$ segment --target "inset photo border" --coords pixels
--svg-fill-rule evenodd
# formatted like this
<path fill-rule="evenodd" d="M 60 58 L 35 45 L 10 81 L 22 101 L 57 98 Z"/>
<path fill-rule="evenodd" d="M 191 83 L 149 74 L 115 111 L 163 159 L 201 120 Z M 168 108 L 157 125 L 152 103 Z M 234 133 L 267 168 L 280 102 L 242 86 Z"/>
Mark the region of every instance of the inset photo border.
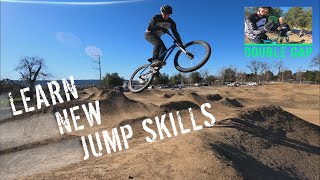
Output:
<path fill-rule="evenodd" d="M 244 41 L 245 45 L 270 45 L 274 46 L 293 45 L 312 45 L 312 7 L 245 7 L 244 11 L 245 15 L 244 37 Z"/>

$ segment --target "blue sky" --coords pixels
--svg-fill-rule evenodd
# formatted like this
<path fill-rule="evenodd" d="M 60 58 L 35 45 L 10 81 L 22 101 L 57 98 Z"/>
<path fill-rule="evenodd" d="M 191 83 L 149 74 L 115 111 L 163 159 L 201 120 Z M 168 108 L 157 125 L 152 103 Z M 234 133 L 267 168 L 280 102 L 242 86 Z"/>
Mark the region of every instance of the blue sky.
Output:
<path fill-rule="evenodd" d="M 134 69 L 141 65 L 146 63 L 148 58 L 151 57 L 153 47 L 144 39 L 144 33 L 152 16 L 159 13 L 159 7 L 164 4 L 169 4 L 174 8 L 172 18 L 176 21 L 179 32 L 184 43 L 199 39 L 207 41 L 212 46 L 212 54 L 210 60 L 202 69 L 207 69 L 212 74 L 217 74 L 221 68 L 232 65 L 242 71 L 249 72 L 245 65 L 253 58 L 244 58 L 243 28 L 244 7 L 266 5 L 284 7 L 300 6 L 313 7 L 313 52 L 310 58 L 288 58 L 284 59 L 286 66 L 294 71 L 301 67 L 305 69 L 312 69 L 308 65 L 312 57 L 319 53 L 319 1 L 311 0 L 300 1 L 282 0 L 267 0 L 263 1 L 253 0 L 240 1 L 230 0 L 217 1 L 201 0 L 177 0 L 173 1 L 165 0 L 148 0 L 115 4 L 93 5 L 68 5 L 12 3 L 1 1 L 1 78 L 19 79 L 19 74 L 13 70 L 22 56 L 38 56 L 46 59 L 47 70 L 57 79 L 66 78 L 72 75 L 77 79 L 98 79 L 98 73 L 95 69 L 90 57 L 86 53 L 85 48 L 92 46 L 99 48 L 102 53 L 102 74 L 116 72 L 125 79 L 129 78 Z M 161 71 L 171 75 L 179 73 L 173 66 L 173 56 L 169 58 L 167 66 Z M 172 41 L 167 35 L 163 37 L 167 46 L 171 45 Z M 258 60 L 273 62 L 280 59 L 267 58 Z M 95 2 L 111 2 L 95 0 Z M 84 2 L 79 0 L 76 2 Z M 85 2 L 93 2 L 88 0 Z"/>

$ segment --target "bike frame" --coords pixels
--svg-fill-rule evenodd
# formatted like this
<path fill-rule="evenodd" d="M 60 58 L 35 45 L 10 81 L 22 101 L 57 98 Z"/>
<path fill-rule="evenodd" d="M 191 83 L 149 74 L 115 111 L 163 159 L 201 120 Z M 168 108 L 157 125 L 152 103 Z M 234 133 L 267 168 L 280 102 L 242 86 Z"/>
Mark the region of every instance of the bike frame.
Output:
<path fill-rule="evenodd" d="M 174 40 L 174 44 L 159 56 L 161 57 L 165 56 L 163 61 L 166 62 L 166 61 L 169 57 L 175 48 L 178 47 L 182 52 L 187 53 L 187 51 L 177 43 L 177 39 L 173 36 L 172 35 L 169 31 L 167 34 Z M 145 67 L 145 68 L 141 73 L 140 71 L 140 75 L 148 68 L 151 64 L 149 66 Z"/>
<path fill-rule="evenodd" d="M 174 40 L 174 44 L 159 56 L 161 57 L 165 56 L 163 61 L 166 62 L 166 61 L 169 57 L 175 48 L 178 47 L 179 49 L 185 53 L 186 53 L 185 49 L 180 46 L 177 42 L 176 38 L 172 36 L 172 34 L 170 33 L 166 33 Z"/>

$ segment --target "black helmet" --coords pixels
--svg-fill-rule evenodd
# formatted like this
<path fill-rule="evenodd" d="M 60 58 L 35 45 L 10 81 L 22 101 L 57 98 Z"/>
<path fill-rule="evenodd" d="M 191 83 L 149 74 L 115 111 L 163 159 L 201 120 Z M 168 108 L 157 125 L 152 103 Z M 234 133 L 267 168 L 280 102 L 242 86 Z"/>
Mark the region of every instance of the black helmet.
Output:
<path fill-rule="evenodd" d="M 160 9 L 161 13 L 166 14 L 172 14 L 172 7 L 171 7 L 168 5 L 163 5 L 163 7 L 162 5 Z"/>

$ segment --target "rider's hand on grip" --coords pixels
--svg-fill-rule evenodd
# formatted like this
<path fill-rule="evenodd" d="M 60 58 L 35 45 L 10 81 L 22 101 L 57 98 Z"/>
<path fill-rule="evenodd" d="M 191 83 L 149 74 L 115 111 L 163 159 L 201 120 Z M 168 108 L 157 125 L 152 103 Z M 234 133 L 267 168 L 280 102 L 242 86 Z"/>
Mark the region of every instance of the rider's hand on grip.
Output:
<path fill-rule="evenodd" d="M 163 27 L 161 29 L 163 32 L 168 34 L 169 33 L 168 29 L 167 29 Z"/>

